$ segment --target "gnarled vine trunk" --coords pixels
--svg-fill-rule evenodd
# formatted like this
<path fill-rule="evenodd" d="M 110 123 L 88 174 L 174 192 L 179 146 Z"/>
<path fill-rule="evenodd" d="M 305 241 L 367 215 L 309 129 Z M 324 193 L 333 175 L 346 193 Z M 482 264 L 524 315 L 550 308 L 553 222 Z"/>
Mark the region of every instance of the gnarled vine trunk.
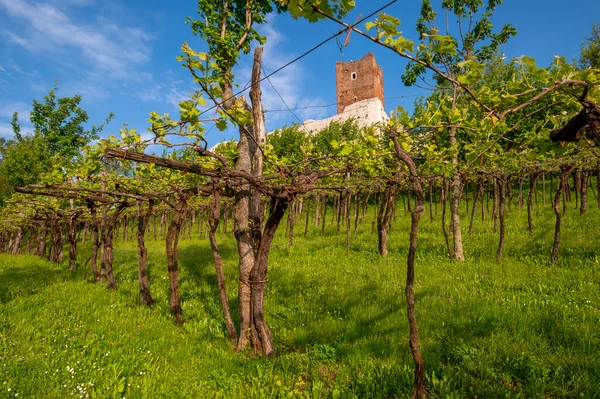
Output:
<path fill-rule="evenodd" d="M 452 194 L 450 200 L 450 208 L 452 220 L 451 226 L 452 230 L 454 249 L 453 258 L 460 261 L 464 261 L 463 245 L 459 209 L 463 185 L 462 179 L 459 173 L 455 173 L 452 184 Z"/>
<path fill-rule="evenodd" d="M 97 213 L 95 205 L 90 201 L 88 204 L 88 208 L 90 212 L 91 216 L 90 231 L 90 237 L 92 245 L 91 250 L 91 256 L 90 261 L 92 272 L 94 277 L 94 281 L 100 281 L 100 273 L 97 266 L 98 251 L 100 246 L 99 233 L 100 222 L 97 217 Z"/>
<path fill-rule="evenodd" d="M 378 249 L 378 254 L 384 257 L 387 256 L 388 251 L 387 246 L 388 230 L 392 215 L 393 202 L 395 201 L 399 189 L 396 183 L 389 183 L 384 192 L 379 208 L 377 218 Z"/>
<path fill-rule="evenodd" d="M 507 180 L 503 177 L 496 177 L 496 184 L 498 188 L 498 206 L 499 228 L 499 242 L 496 257 L 496 262 L 501 263 L 504 248 L 505 244 L 505 212 L 506 202 Z"/>
<path fill-rule="evenodd" d="M 113 246 L 114 230 L 118 219 L 122 211 L 128 207 L 128 202 L 120 202 L 117 206 L 109 217 L 105 206 L 103 206 L 103 224 L 101 234 L 101 268 L 107 283 L 107 287 L 111 290 L 116 290 L 116 283 L 113 271 L 113 265 L 114 253 Z"/>
<path fill-rule="evenodd" d="M 251 304 L 252 306 L 252 333 L 253 343 L 255 350 L 260 349 L 266 356 L 274 354 L 274 348 L 271 334 L 264 318 L 264 292 L 267 281 L 268 264 L 268 260 L 272 242 L 277 228 L 288 206 L 288 200 L 273 198 L 271 200 L 270 213 L 263 231 L 254 266 L 251 273 L 250 278 L 247 282 L 252 288 Z"/>
<path fill-rule="evenodd" d="M 178 242 L 180 233 L 185 221 L 188 204 L 186 198 L 180 195 L 178 200 L 174 207 L 172 220 L 168 227 L 165 240 L 166 244 L 167 264 L 169 280 L 169 289 L 170 295 L 169 306 L 176 319 L 177 324 L 183 324 L 183 317 L 178 288 Z"/>
<path fill-rule="evenodd" d="M 77 266 L 76 264 L 77 258 L 77 220 L 81 213 L 82 212 L 76 212 L 68 218 L 68 231 L 67 235 L 69 243 L 69 270 L 76 270 Z"/>
<path fill-rule="evenodd" d="M 146 212 L 144 212 L 143 202 L 140 200 L 136 200 L 137 216 L 138 220 L 137 231 L 138 255 L 138 279 L 139 283 L 140 305 L 143 306 L 151 306 L 154 302 L 150 292 L 147 270 L 147 250 L 145 246 L 145 234 L 153 210 L 154 202 L 149 200 Z"/>
<path fill-rule="evenodd" d="M 420 399 L 425 399 L 425 387 L 424 383 L 425 369 L 424 361 L 420 351 L 418 343 L 419 339 L 415 308 L 414 286 L 415 274 L 415 259 L 417 248 L 417 244 L 420 218 L 425 206 L 425 197 L 420 179 L 417 173 L 416 166 L 409 154 L 402 149 L 393 131 L 390 136 L 393 142 L 397 154 L 401 161 L 406 165 L 409 170 L 411 181 L 411 185 L 415 195 L 415 208 L 411 212 L 411 228 L 409 249 L 407 259 L 407 273 L 405 291 L 410 334 L 409 339 L 409 344 L 415 365 L 413 387 L 413 398 Z"/>
<path fill-rule="evenodd" d="M 218 248 L 215 235 L 219 225 L 220 220 L 221 206 L 220 196 L 219 192 L 215 189 L 213 196 L 210 213 L 209 222 L 210 227 L 209 232 L 209 238 L 213 254 L 215 265 L 219 295 L 224 316 L 229 339 L 232 346 L 235 347 L 237 343 L 238 339 L 234 324 L 229 309 L 229 302 L 223 270 L 223 263 Z"/>
<path fill-rule="evenodd" d="M 555 214 L 556 221 L 555 222 L 555 229 L 554 238 L 551 256 L 551 264 L 555 264 L 558 260 L 558 252 L 560 244 L 561 215 L 560 205 L 561 195 L 566 187 L 568 183 L 569 173 L 567 168 L 563 168 L 560 179 L 557 185 L 556 193 L 554 198 L 553 207 Z"/>
<path fill-rule="evenodd" d="M 38 234 L 36 238 L 36 246 L 34 250 L 34 254 L 40 257 L 45 257 L 46 249 L 47 227 L 46 225 L 42 225 L 38 230 Z"/>
<path fill-rule="evenodd" d="M 532 209 L 533 199 L 536 194 L 536 187 L 538 179 L 540 175 L 540 172 L 535 172 L 531 174 L 530 183 L 530 187 L 528 195 L 527 204 L 528 225 L 529 233 L 533 233 L 534 229 L 534 225 L 532 213 Z"/>
<path fill-rule="evenodd" d="M 445 239 L 446 247 L 448 252 L 448 256 L 453 259 L 453 250 L 450 244 L 448 230 L 446 226 L 446 219 L 447 199 L 450 185 L 448 181 L 445 177 L 442 182 L 441 193 L 442 210 L 441 221 L 441 225 L 443 234 Z"/>
<path fill-rule="evenodd" d="M 589 175 L 588 171 L 583 171 L 581 176 L 580 191 L 580 214 L 583 215 L 587 213 L 588 207 L 588 193 Z"/>

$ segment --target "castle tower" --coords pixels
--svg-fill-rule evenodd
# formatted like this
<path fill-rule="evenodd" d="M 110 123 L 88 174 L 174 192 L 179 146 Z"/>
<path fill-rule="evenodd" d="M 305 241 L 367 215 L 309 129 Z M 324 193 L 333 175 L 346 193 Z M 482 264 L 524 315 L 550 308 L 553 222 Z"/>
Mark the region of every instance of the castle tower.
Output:
<path fill-rule="evenodd" d="M 373 53 L 369 53 L 359 60 L 348 62 L 336 62 L 336 87 L 337 113 L 341 114 L 348 105 L 364 100 L 374 98 L 378 98 L 384 107 L 383 71 L 377 64 Z"/>

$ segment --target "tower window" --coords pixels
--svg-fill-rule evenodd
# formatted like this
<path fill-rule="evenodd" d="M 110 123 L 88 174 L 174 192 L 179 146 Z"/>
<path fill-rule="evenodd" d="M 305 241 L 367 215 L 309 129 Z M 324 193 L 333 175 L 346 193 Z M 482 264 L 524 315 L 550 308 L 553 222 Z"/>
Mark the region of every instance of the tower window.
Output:
<path fill-rule="evenodd" d="M 351 74 L 351 78 L 352 80 L 356 80 L 357 78 L 357 74 L 356 72 L 352 72 Z"/>

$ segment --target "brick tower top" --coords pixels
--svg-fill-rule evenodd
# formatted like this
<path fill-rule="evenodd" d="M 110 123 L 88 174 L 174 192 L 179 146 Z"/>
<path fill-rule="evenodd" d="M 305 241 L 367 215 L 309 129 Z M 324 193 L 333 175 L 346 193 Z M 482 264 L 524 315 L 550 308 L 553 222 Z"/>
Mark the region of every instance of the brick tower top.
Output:
<path fill-rule="evenodd" d="M 336 62 L 336 74 L 337 110 L 338 114 L 342 113 L 346 106 L 357 102 L 363 100 L 374 98 L 379 98 L 383 107 L 384 103 L 383 70 L 377 64 L 373 53 L 368 53 L 362 58 L 356 61 L 346 62 Z"/>

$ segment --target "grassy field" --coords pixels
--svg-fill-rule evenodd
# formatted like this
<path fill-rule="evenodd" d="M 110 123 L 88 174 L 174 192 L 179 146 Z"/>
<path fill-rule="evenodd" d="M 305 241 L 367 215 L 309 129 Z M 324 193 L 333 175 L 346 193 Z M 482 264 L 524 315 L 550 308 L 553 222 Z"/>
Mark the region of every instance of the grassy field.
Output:
<path fill-rule="evenodd" d="M 115 268 L 118 290 L 110 293 L 103 285 L 84 282 L 81 271 L 68 272 L 65 265 L 53 265 L 32 256 L 0 256 L 0 398 L 212 398 L 216 397 L 279 398 L 405 398 L 411 395 L 412 374 L 403 291 L 409 220 L 399 208 L 389 243 L 391 256 L 383 260 L 376 253 L 376 236 L 371 234 L 371 219 L 365 221 L 352 239 L 350 254 L 345 254 L 345 235 L 336 236 L 332 225 L 321 238 L 315 229 L 302 239 L 299 221 L 294 246 L 288 249 L 283 224 L 272 250 L 267 292 L 266 315 L 277 346 L 277 356 L 270 358 L 251 357 L 249 353 L 234 353 L 228 346 L 221 314 L 209 241 L 197 237 L 183 239 L 180 246 L 180 287 L 186 324 L 177 328 L 168 308 L 168 283 L 163 242 L 148 241 L 151 291 L 157 302 L 152 310 L 138 307 L 136 243 L 116 241 Z M 417 262 L 416 306 L 430 398 L 503 398 L 507 397 L 600 398 L 600 227 L 600 212 L 595 208 L 582 218 L 571 204 L 565 218 L 559 264 L 549 267 L 554 218 L 548 204 L 536 217 L 537 231 L 531 236 L 526 231 L 526 210 L 511 209 L 507 221 L 507 241 L 503 264 L 495 265 L 496 237 L 489 222 L 477 222 L 472 234 L 464 234 L 466 263 L 454 263 L 447 260 L 438 217 L 432 224 L 424 213 Z M 220 236 L 232 309 L 236 302 L 236 249 L 230 234 Z M 79 260 L 90 257 L 87 245 L 80 249 Z"/>

